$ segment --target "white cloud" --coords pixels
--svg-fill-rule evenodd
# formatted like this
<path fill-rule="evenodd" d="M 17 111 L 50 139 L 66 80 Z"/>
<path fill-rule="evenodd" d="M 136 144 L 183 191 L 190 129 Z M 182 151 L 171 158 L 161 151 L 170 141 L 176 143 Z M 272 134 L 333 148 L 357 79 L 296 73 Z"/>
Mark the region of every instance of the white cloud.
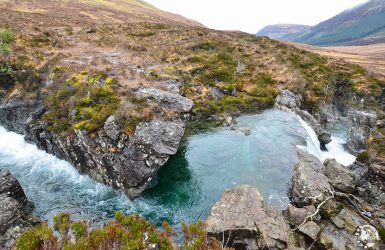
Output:
<path fill-rule="evenodd" d="M 241 30 L 247 32 L 254 33 L 267 25 L 281 23 L 290 23 L 314 25 L 358 4 L 365 2 L 367 0 L 148 0 L 146 1 L 161 9 L 174 13 L 180 14 L 184 16 L 198 21 L 210 28 L 225 30 Z"/>

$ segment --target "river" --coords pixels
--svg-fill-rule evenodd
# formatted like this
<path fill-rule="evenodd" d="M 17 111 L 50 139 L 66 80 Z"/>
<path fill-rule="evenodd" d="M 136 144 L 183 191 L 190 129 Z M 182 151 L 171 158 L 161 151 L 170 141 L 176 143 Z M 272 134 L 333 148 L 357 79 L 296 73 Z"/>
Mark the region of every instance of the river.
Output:
<path fill-rule="evenodd" d="M 154 223 L 159 224 L 166 219 L 173 225 L 178 225 L 182 222 L 194 222 L 200 219 L 206 219 L 213 205 L 220 197 L 224 189 L 243 184 L 250 184 L 258 187 L 266 202 L 279 209 L 284 209 L 288 204 L 287 191 L 293 168 L 297 162 L 296 147 L 303 147 L 324 161 L 327 157 L 335 158 L 341 163 L 347 165 L 354 161 L 355 157 L 344 150 L 345 136 L 343 128 L 334 131 L 332 144 L 328 145 L 329 152 L 322 152 L 319 148 L 319 143 L 313 130 L 295 114 L 272 109 L 259 114 L 237 117 L 237 127 L 249 127 L 252 133 L 248 136 L 237 130 L 232 130 L 228 127 L 221 127 L 195 133 L 188 137 L 178 152 L 160 171 L 158 176 L 142 196 L 133 201 L 129 201 L 124 194 L 92 180 L 88 177 L 80 175 L 70 164 L 40 150 L 35 146 L 25 142 L 23 136 L 7 131 L 0 126 L 0 168 L 9 170 L 18 178 L 28 197 L 35 205 L 34 213 L 47 220 L 57 213 L 63 211 L 70 212 L 75 219 L 96 221 L 103 221 L 112 217 L 117 209 L 126 213 L 138 212 Z"/>

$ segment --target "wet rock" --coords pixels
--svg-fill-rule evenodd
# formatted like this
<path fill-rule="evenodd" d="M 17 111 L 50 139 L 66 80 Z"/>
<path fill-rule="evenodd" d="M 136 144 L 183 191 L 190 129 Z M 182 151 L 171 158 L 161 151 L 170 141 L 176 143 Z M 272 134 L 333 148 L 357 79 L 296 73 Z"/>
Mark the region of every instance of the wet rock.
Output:
<path fill-rule="evenodd" d="M 320 227 L 314 222 L 312 221 L 308 221 L 303 225 L 298 228 L 299 231 L 303 234 L 310 238 L 310 239 L 314 241 L 315 240 L 318 238 L 318 235 L 320 231 Z"/>
<path fill-rule="evenodd" d="M 262 197 L 256 188 L 246 185 L 225 191 L 221 198 L 215 205 L 212 210 L 211 214 L 207 221 L 207 230 L 210 235 L 222 240 L 224 236 L 225 241 L 229 240 L 228 246 L 237 249 L 286 249 L 287 245 L 287 238 L 286 225 L 283 218 L 277 210 L 264 204 Z"/>
<path fill-rule="evenodd" d="M 138 95 L 144 98 L 147 98 L 154 99 L 160 102 L 160 105 L 165 108 L 173 110 L 180 112 L 189 112 L 192 108 L 194 104 L 193 101 L 178 94 L 167 91 L 164 91 L 160 89 L 154 88 L 142 88 L 137 91 Z"/>
<path fill-rule="evenodd" d="M 321 201 L 325 199 L 332 191 L 332 187 L 330 186 L 328 178 L 322 174 L 323 166 L 319 159 L 312 155 L 298 148 L 298 153 L 299 163 L 295 166 L 292 181 L 290 196 L 292 203 L 299 207 L 302 207 L 310 205 L 314 202 Z"/>
<path fill-rule="evenodd" d="M 306 122 L 312 127 L 316 134 L 320 142 L 320 146 L 322 150 L 326 150 L 326 145 L 332 141 L 330 133 L 324 130 L 322 126 L 316 118 L 308 112 L 304 110 L 301 110 L 302 97 L 287 90 L 282 90 L 280 94 L 276 98 L 275 106 L 280 109 L 287 111 L 291 111 L 297 114 Z"/>
<path fill-rule="evenodd" d="M 21 186 L 14 176 L 12 176 L 10 172 L 6 171 L 0 170 L 0 249 L 12 249 L 13 244 L 16 238 L 25 230 L 31 225 L 31 220 L 29 212 L 27 208 L 27 199 Z"/>
<path fill-rule="evenodd" d="M 332 141 L 331 134 L 331 133 L 324 130 L 320 123 L 308 112 L 303 110 L 297 110 L 296 113 L 306 122 L 312 127 L 317 136 L 319 141 L 320 141 L 320 146 L 322 150 L 326 150 L 326 144 L 330 143 Z"/>
<path fill-rule="evenodd" d="M 341 191 L 348 193 L 353 193 L 356 189 L 356 179 L 354 174 L 344 166 L 343 165 L 338 163 L 335 159 L 326 159 L 324 163 L 325 167 L 325 169 L 324 173 L 329 179 L 330 184 L 335 188 Z"/>
<path fill-rule="evenodd" d="M 0 104 L 0 122 L 3 126 L 9 130 L 13 131 L 20 134 L 25 134 L 25 126 L 26 122 L 32 113 L 37 108 L 37 104 L 33 102 L 31 103 L 27 102 L 23 100 L 16 99 L 2 104 Z"/>
<path fill-rule="evenodd" d="M 349 129 L 348 131 L 347 146 L 349 150 L 355 154 L 358 154 L 361 150 L 365 150 L 367 147 L 367 142 L 374 127 L 376 122 L 377 115 L 373 112 L 367 112 L 355 110 L 351 110 L 348 114 L 348 125 Z"/>
<path fill-rule="evenodd" d="M 1 182 L 0 189 L 0 194 L 7 195 L 5 196 L 10 197 L 14 199 L 19 203 L 24 206 L 27 204 L 27 199 L 23 190 L 20 184 L 16 178 L 8 171 L 4 171 L 0 170 L 0 184 Z"/>
<path fill-rule="evenodd" d="M 251 129 L 250 129 L 246 127 L 240 127 L 238 130 L 245 134 L 247 136 L 249 136 L 251 133 Z"/>

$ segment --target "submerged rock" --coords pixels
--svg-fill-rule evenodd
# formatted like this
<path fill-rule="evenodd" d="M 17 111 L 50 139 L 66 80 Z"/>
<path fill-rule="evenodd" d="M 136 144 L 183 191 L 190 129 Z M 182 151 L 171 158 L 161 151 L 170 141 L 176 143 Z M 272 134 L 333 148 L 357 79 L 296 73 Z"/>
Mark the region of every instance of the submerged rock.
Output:
<path fill-rule="evenodd" d="M 207 222 L 207 230 L 209 234 L 215 237 L 219 240 L 223 240 L 228 241 L 228 247 L 233 247 L 236 249 L 286 249 L 288 236 L 286 231 L 287 227 L 281 214 L 275 209 L 270 207 L 265 204 L 262 197 L 257 189 L 246 185 L 225 191 L 221 198 L 215 205 Z"/>

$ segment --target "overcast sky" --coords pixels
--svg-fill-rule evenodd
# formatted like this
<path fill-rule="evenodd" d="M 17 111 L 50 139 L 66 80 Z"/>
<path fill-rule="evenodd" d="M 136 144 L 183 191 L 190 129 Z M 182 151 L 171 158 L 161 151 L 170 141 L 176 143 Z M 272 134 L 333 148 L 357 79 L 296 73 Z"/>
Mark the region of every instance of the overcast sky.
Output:
<path fill-rule="evenodd" d="M 265 26 L 270 24 L 287 23 L 314 25 L 356 5 L 368 1 L 366 0 L 145 0 L 158 8 L 174 13 L 179 14 L 198 21 L 210 28 L 225 30 L 241 30 L 246 32 L 255 33 Z"/>

